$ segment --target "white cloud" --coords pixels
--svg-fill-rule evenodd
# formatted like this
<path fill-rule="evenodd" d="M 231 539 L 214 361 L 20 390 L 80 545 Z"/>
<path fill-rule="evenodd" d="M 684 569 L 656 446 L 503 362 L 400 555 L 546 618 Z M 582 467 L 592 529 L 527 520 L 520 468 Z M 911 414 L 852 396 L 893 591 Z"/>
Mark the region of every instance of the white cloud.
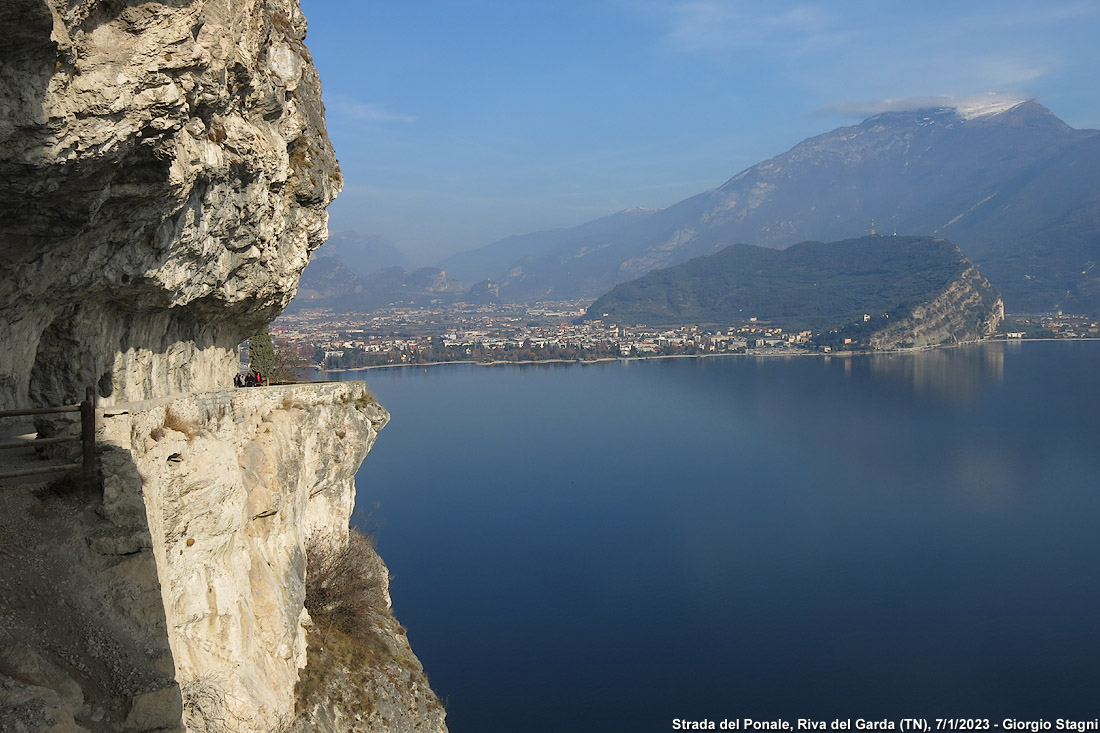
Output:
<path fill-rule="evenodd" d="M 954 95 L 949 94 L 885 99 L 874 101 L 844 101 L 824 106 L 815 111 L 817 114 L 867 117 L 885 112 L 906 111 L 939 108 L 955 108 L 961 111 L 983 109 L 1004 108 L 1028 100 L 1026 95 L 1003 92 L 991 92 L 982 94 Z"/>
<path fill-rule="evenodd" d="M 1021 86 L 1045 76 L 1048 72 L 1049 64 L 1036 58 L 1028 59 L 1003 55 L 991 55 L 973 60 L 972 75 L 988 81 L 991 85 L 1003 88 Z"/>
<path fill-rule="evenodd" d="M 1021 0 L 1005 0 L 995 13 L 964 4 L 943 13 L 929 13 L 910 8 L 905 11 L 850 2 L 825 3 L 820 0 L 777 0 L 771 4 L 737 0 L 637 0 L 631 7 L 660 22 L 662 46 L 676 53 L 711 57 L 713 61 L 728 62 L 720 68 L 758 71 L 757 77 L 771 73 L 773 81 L 812 90 L 820 100 L 854 94 L 871 98 L 892 93 L 908 95 L 931 91 L 964 93 L 972 89 L 1028 90 L 1027 97 L 1036 96 L 1052 78 L 1081 63 L 1078 36 L 1067 37 L 1069 31 L 1094 22 L 1100 11 L 1100 3 L 1077 0 L 1056 0 L 1040 5 Z"/>
<path fill-rule="evenodd" d="M 712 53 L 750 49 L 771 48 L 784 53 L 798 53 L 809 49 L 836 45 L 849 36 L 838 31 L 833 15 L 818 5 L 800 4 L 784 8 L 737 0 L 682 0 L 665 7 L 671 26 L 664 40 L 674 50 L 687 53 Z"/>
<path fill-rule="evenodd" d="M 326 112 L 330 117 L 337 116 L 359 121 L 380 121 L 403 122 L 411 123 L 416 121 L 416 116 L 392 111 L 378 105 L 360 102 L 337 96 L 326 104 Z"/>

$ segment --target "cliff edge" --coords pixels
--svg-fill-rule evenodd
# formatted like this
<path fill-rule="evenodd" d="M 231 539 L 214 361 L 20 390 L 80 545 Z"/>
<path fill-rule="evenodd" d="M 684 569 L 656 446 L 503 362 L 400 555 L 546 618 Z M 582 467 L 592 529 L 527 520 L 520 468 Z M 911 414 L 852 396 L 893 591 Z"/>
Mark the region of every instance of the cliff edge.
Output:
<path fill-rule="evenodd" d="M 309 613 L 307 558 L 312 547 L 338 552 L 349 545 L 348 522 L 355 500 L 354 474 L 389 416 L 358 381 L 195 393 L 115 405 L 101 410 L 97 444 L 103 479 L 101 488 L 66 482 L 23 484 L 0 480 L 0 584 L 13 591 L 0 600 L 0 731 L 182 731 L 336 731 L 367 730 L 444 731 L 444 713 L 390 608 L 386 567 L 369 546 L 357 558 L 377 592 L 368 642 L 374 657 L 340 658 L 336 669 L 317 640 L 332 638 Z M 368 682 L 350 690 L 341 685 L 341 676 Z M 300 676 L 314 692 L 300 689 Z"/>
<path fill-rule="evenodd" d="M 0 344 L 0 410 L 73 404 L 91 385 L 98 399 L 95 480 L 0 478 L 0 586 L 10 590 L 0 596 L 0 731 L 444 730 L 443 712 L 390 609 L 385 564 L 347 530 L 355 497 L 354 474 L 389 417 L 360 383 L 316 384 L 234 390 L 238 344 L 272 319 L 292 298 L 310 253 L 327 237 L 327 207 L 343 183 L 325 128 L 319 80 L 304 42 L 306 25 L 296 0 L 8 0 L 0 8 Z M 359 571 L 376 601 L 365 611 L 374 658 L 334 661 L 309 610 L 310 552 L 341 553 L 358 542 Z M 77 426 L 57 418 L 0 424 L 0 436 L 72 434 Z M 0 451 L 0 465 L 34 463 L 57 446 Z M 331 700 L 345 678 L 370 682 L 351 700 Z"/>

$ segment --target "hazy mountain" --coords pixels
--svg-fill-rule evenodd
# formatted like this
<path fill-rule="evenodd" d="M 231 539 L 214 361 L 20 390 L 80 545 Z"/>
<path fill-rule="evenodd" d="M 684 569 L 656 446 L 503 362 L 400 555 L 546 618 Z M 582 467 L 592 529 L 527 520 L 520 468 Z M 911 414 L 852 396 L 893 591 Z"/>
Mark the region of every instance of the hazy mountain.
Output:
<path fill-rule="evenodd" d="M 305 307 L 330 309 L 339 312 L 363 312 L 392 304 L 405 305 L 422 305 L 452 302 L 462 295 L 463 289 L 459 282 L 449 279 L 439 268 L 421 268 L 409 273 L 399 266 L 377 270 L 366 276 L 358 275 L 337 258 L 332 256 L 315 256 L 303 272 L 296 295 L 285 311 L 291 314 Z"/>
<path fill-rule="evenodd" d="M 393 242 L 384 237 L 374 234 L 363 235 L 351 230 L 332 233 L 328 240 L 317 252 L 320 257 L 335 257 L 358 275 L 368 275 L 379 270 L 394 267 L 399 267 L 407 270 L 411 267 L 409 260 L 396 246 Z"/>
<path fill-rule="evenodd" d="M 298 289 L 292 304 L 301 305 L 308 302 L 318 302 L 357 292 L 362 286 L 361 278 L 336 257 L 314 254 L 299 280 Z"/>
<path fill-rule="evenodd" d="M 469 285 L 488 279 L 501 280 L 509 276 L 509 271 L 523 268 L 524 264 L 537 262 L 555 250 L 574 248 L 583 249 L 590 242 L 609 236 L 618 236 L 659 210 L 655 209 L 635 208 L 616 213 L 573 228 L 562 228 L 522 235 L 514 235 L 477 249 L 456 254 L 443 261 L 440 266 L 452 277 Z"/>
<path fill-rule="evenodd" d="M 902 343 L 928 345 L 952 339 L 967 340 L 985 335 L 998 324 L 1003 311 L 998 293 L 954 244 L 936 237 L 868 236 L 831 243 L 803 242 L 782 250 L 743 244 L 733 245 L 715 254 L 651 272 L 634 281 L 618 285 L 589 308 L 586 318 L 637 324 L 743 323 L 754 317 L 789 330 L 811 329 L 816 332 L 845 328 L 848 336 L 861 336 L 870 343 L 889 337 L 891 347 Z M 921 318 L 909 318 L 917 306 L 921 309 Z"/>
<path fill-rule="evenodd" d="M 1055 222 L 1041 229 L 1010 241 L 1003 247 L 983 260 L 982 269 L 991 279 L 1009 289 L 1014 300 L 1012 310 L 1016 312 L 1032 312 L 1059 309 L 1072 313 L 1100 313 L 1100 279 L 1096 268 L 1100 257 L 1100 197 L 1094 197 L 1079 205 Z"/>
<path fill-rule="evenodd" d="M 1011 104 L 884 113 L 802 142 L 789 151 L 743 171 L 723 185 L 662 210 L 629 217 L 618 215 L 577 227 L 489 244 L 498 260 L 509 241 L 531 245 L 496 272 L 502 300 L 520 300 L 543 297 L 593 297 L 655 268 L 670 266 L 738 242 L 780 248 L 805 240 L 838 240 L 869 233 L 873 219 L 878 232 L 945 236 L 958 244 L 1004 292 L 1008 308 L 1053 307 L 1061 303 L 1096 303 L 1098 273 L 1090 264 L 1100 260 L 1100 221 L 1096 202 L 1100 194 L 1100 130 L 1074 130 L 1033 100 Z"/>
<path fill-rule="evenodd" d="M 1062 309 L 1068 312 L 1100 313 L 1100 211 L 1100 135 L 1088 139 L 1062 152 L 1022 183 L 1020 190 L 999 209 L 989 227 L 1004 239 L 977 240 L 976 245 L 986 246 L 975 257 L 983 272 L 1001 288 L 1012 311 L 1023 312 Z"/>

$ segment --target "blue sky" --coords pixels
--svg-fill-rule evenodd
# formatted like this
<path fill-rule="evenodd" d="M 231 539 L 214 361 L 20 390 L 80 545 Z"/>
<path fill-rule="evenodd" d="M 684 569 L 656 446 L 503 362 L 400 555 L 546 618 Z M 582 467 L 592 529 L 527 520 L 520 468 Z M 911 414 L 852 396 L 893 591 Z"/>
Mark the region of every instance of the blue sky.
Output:
<path fill-rule="evenodd" d="M 322 77 L 329 129 L 345 178 L 345 189 L 330 208 L 332 229 L 386 235 L 419 265 L 514 234 L 577 224 L 633 206 L 664 207 L 720 184 L 743 169 L 785 151 L 805 138 L 860 120 L 882 109 L 914 106 L 917 98 L 968 97 L 996 92 L 1038 100 L 1075 128 L 1100 128 L 1100 4 L 1094 0 L 907 2 L 848 0 L 810 2 L 719 0 L 300 0 L 310 26 L 307 41 Z"/>

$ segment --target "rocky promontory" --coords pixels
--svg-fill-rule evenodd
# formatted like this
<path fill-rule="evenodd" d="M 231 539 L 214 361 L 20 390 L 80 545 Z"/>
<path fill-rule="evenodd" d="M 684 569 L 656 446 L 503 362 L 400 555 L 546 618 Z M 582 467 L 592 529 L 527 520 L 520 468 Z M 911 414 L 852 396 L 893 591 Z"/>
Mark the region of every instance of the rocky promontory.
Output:
<path fill-rule="evenodd" d="M 934 237 L 874 235 L 831 243 L 803 242 L 782 250 L 741 244 L 733 245 L 715 254 L 657 271 L 618 286 L 592 304 L 586 318 L 648 325 L 735 324 L 757 321 L 790 331 L 811 330 L 823 344 L 836 336 L 843 343 L 878 349 L 927 346 L 977 340 L 993 333 L 1005 315 L 1001 295 L 953 243 Z"/>

